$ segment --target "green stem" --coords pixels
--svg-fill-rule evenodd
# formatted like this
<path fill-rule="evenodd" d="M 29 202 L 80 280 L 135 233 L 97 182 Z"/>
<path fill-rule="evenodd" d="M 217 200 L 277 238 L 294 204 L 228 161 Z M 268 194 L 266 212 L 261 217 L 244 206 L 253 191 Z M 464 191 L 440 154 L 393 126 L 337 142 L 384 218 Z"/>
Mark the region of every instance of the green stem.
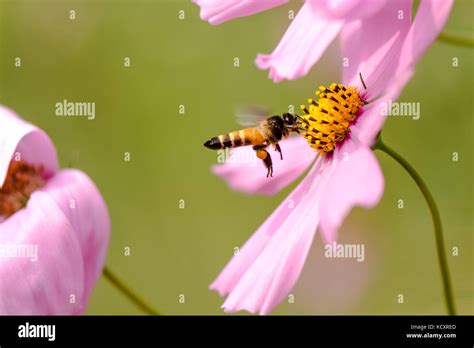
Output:
<path fill-rule="evenodd" d="M 161 314 L 145 301 L 137 294 L 132 290 L 121 280 L 120 280 L 106 265 L 102 274 L 115 286 L 126 296 L 136 305 L 149 315 L 159 315 Z"/>
<path fill-rule="evenodd" d="M 456 312 L 453 293 L 450 278 L 446 254 L 445 252 L 441 219 L 440 214 L 434 199 L 427 186 L 421 177 L 413 167 L 399 154 L 382 142 L 380 134 L 373 148 L 380 150 L 396 160 L 409 174 L 415 182 L 421 191 L 426 201 L 431 212 L 435 235 L 438 258 L 443 284 L 445 301 L 449 316 L 450 315 L 456 315 Z"/>
<path fill-rule="evenodd" d="M 452 34 L 442 32 L 438 37 L 438 40 L 450 44 L 458 45 L 459 46 L 474 47 L 474 38 L 470 37 L 464 37 Z"/>

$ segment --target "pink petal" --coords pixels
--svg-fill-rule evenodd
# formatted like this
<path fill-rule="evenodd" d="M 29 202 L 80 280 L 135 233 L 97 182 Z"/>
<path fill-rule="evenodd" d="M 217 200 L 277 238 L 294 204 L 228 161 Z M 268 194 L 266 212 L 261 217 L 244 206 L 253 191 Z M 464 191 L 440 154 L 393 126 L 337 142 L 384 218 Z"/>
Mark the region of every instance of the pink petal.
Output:
<path fill-rule="evenodd" d="M 314 160 L 316 156 L 315 151 L 311 149 L 306 141 L 303 137 L 293 137 L 279 143 L 283 154 L 283 160 L 280 160 L 280 155 L 269 147 L 269 152 L 272 158 L 274 168 L 273 177 L 269 178 L 266 177 L 267 171 L 261 160 L 256 157 L 255 152 L 250 146 L 234 149 L 230 152 L 233 160 L 228 163 L 213 166 L 213 172 L 224 179 L 232 189 L 249 194 L 262 194 L 271 195 L 275 194 L 295 180 L 307 169 Z"/>
<path fill-rule="evenodd" d="M 409 69 L 411 65 L 415 65 L 420 58 L 437 37 L 443 28 L 449 16 L 453 4 L 453 0 L 422 0 L 410 30 L 404 44 L 401 56 L 399 71 Z"/>
<path fill-rule="evenodd" d="M 207 21 L 211 24 L 216 25 L 235 18 L 252 15 L 281 5 L 289 1 L 287 0 L 266 0 L 262 1 L 244 0 L 193 0 L 193 2 L 200 6 L 201 10 L 200 13 L 201 19 Z"/>
<path fill-rule="evenodd" d="M 93 286 L 100 274 L 105 258 L 110 230 L 108 214 L 104 203 L 93 183 L 86 175 L 75 170 L 65 170 L 50 179 L 45 187 L 33 193 L 26 207 L 16 213 L 0 224 L 0 245 L 37 245 L 38 257 L 36 263 L 27 258 L 0 257 L 0 314 L 33 314 L 37 315 L 66 314 L 79 314 L 83 312 Z"/>
<path fill-rule="evenodd" d="M 359 71 L 364 79 L 368 82 L 368 77 L 372 75 L 377 67 L 387 58 L 392 58 L 386 55 L 395 42 L 395 37 L 404 38 L 410 28 L 411 20 L 411 9 L 412 1 L 377 1 L 380 11 L 369 17 L 363 20 L 357 20 L 345 25 L 341 32 L 341 46 L 342 56 L 347 64 L 343 65 L 343 82 L 352 85 L 356 84 L 361 85 L 359 79 Z M 403 15 L 403 19 L 399 18 L 400 10 Z M 393 52 L 397 53 L 391 57 L 398 57 L 399 52 Z M 394 67 L 393 70 L 392 74 L 396 73 Z M 396 59 L 392 60 L 396 63 Z M 372 86 L 368 84 L 369 88 Z"/>
<path fill-rule="evenodd" d="M 407 81 L 409 81 L 413 74 L 414 70 L 406 70 L 395 77 L 392 84 L 387 89 L 383 96 L 363 107 L 363 112 L 358 119 L 356 124 L 351 127 L 351 134 L 361 142 L 369 147 L 373 145 L 379 132 L 380 132 L 388 115 L 390 106 L 390 102 L 395 102 Z"/>
<path fill-rule="evenodd" d="M 0 258 L 0 310 L 1 315 L 54 314 L 75 314 L 82 311 L 84 304 L 82 299 L 84 295 L 83 282 L 83 267 L 76 267 L 83 262 L 80 248 L 73 228 L 67 219 L 48 195 L 44 193 L 39 193 L 32 196 L 26 209 L 21 210 L 0 225 L 0 238 L 2 246 L 15 245 L 26 245 L 37 246 L 38 260 L 34 262 L 27 258 Z M 76 298 L 76 304 L 70 304 L 69 300 L 72 293 Z"/>
<path fill-rule="evenodd" d="M 326 17 L 337 19 L 345 19 L 350 20 L 359 19 L 363 19 L 372 15 L 378 11 L 389 1 L 387 0 L 308 0 L 312 6 L 321 8 Z"/>
<path fill-rule="evenodd" d="M 222 307 L 228 312 L 243 310 L 265 314 L 284 299 L 297 281 L 303 266 L 317 226 L 320 224 L 325 240 L 330 243 L 335 240 L 337 230 L 352 207 L 358 205 L 368 208 L 378 203 L 383 192 L 383 176 L 377 161 L 370 148 L 364 145 L 357 143 L 355 139 L 349 139 L 336 152 L 331 160 L 319 160 L 302 182 L 245 244 L 240 251 L 230 262 L 211 286 L 222 295 L 229 293 L 229 295 Z M 294 205 L 291 209 L 289 204 L 291 199 Z"/>
<path fill-rule="evenodd" d="M 319 159 L 302 181 L 293 191 L 266 220 L 245 244 L 240 249 L 238 255 L 234 256 L 217 278 L 211 285 L 211 289 L 218 291 L 221 296 L 230 293 L 234 288 L 239 280 L 260 254 L 273 236 L 275 232 L 284 222 L 287 217 L 292 213 L 311 186 L 313 181 L 320 170 L 320 161 Z"/>
<path fill-rule="evenodd" d="M 20 119 L 14 112 L 7 108 L 0 105 L 0 188 L 3 184 L 11 161 L 17 151 L 21 157 L 20 159 L 32 164 L 40 164 L 44 166 L 46 176 L 51 176 L 56 172 L 58 165 L 58 161 L 55 147 L 46 133 L 40 129 Z"/>
<path fill-rule="evenodd" d="M 46 186 L 45 190 L 56 203 L 71 223 L 75 231 L 83 253 L 84 267 L 86 271 L 84 275 L 86 293 L 87 297 L 101 274 L 107 250 L 110 233 L 110 221 L 107 206 L 99 191 L 91 179 L 84 173 L 78 170 L 70 169 L 65 169 L 58 173 Z M 75 204 L 75 208 L 70 208 L 73 201 Z"/>
<path fill-rule="evenodd" d="M 251 312 L 258 312 L 263 315 L 268 313 L 287 296 L 299 277 L 314 236 L 319 220 L 318 214 L 319 192 L 327 179 L 320 165 L 315 165 L 308 175 L 289 197 L 294 203 L 294 207 L 290 208 L 288 200 L 282 203 L 279 207 L 243 247 L 237 256 L 235 256 L 211 287 L 229 295 L 222 307 L 228 312 L 243 310 Z M 318 164 L 325 165 L 322 161 Z"/>
<path fill-rule="evenodd" d="M 408 67 L 403 70 L 399 70 L 397 74 L 394 78 L 391 84 L 387 86 L 385 94 L 385 98 L 390 97 L 392 101 L 397 100 L 406 84 L 408 83 L 414 74 L 415 71 L 414 67 Z"/>
<path fill-rule="evenodd" d="M 363 107 L 363 112 L 357 120 L 357 123 L 351 127 L 351 136 L 363 144 L 370 147 L 374 144 L 376 137 L 381 129 L 388 115 L 383 112 L 384 107 L 388 107 L 390 98 L 390 96 L 386 96 L 379 98 Z"/>
<path fill-rule="evenodd" d="M 325 186 L 324 190 L 321 195 L 320 210 L 319 209 L 321 231 L 323 236 L 327 243 L 331 243 L 336 240 L 337 235 L 337 231 L 352 207 L 356 205 L 368 208 L 374 207 L 382 197 L 384 189 L 384 178 L 378 162 L 370 147 L 356 142 L 354 139 L 349 139 L 335 152 L 330 168 L 326 169 L 327 174 L 330 178 Z"/>
<path fill-rule="evenodd" d="M 370 146 L 383 125 L 387 115 L 380 112 L 383 105 L 387 106 L 388 102 L 396 100 L 404 87 L 414 74 L 414 65 L 424 52 L 437 36 L 443 27 L 449 14 L 452 5 L 452 1 L 422 1 L 417 13 L 416 17 L 409 32 L 403 31 L 403 40 L 398 40 L 398 44 L 393 45 L 382 60 L 387 62 L 383 64 L 379 64 L 367 82 L 369 91 L 368 90 L 367 97 L 375 96 L 383 91 L 384 96 L 370 105 L 366 106 L 364 112 L 359 119 L 357 125 L 353 127 L 353 132 L 360 141 Z M 395 52 L 400 50 L 401 54 L 399 60 L 394 59 L 399 54 Z M 375 65 L 375 59 L 370 58 L 370 64 Z"/>
<path fill-rule="evenodd" d="M 402 46 L 404 37 L 403 38 L 398 31 L 392 38 L 383 45 L 375 55 L 376 58 L 372 59 L 372 63 L 376 64 L 374 69 L 370 69 L 368 65 L 361 69 L 362 76 L 366 76 L 365 81 L 367 88 L 365 92 L 365 100 L 372 100 L 385 94 L 387 89 L 391 87 L 391 83 L 396 77 L 396 71 L 398 66 L 400 50 Z M 363 90 L 360 81 L 358 84 L 359 90 Z M 367 73 L 368 70 L 372 70 L 371 72 Z M 381 52 L 387 52 L 384 54 Z"/>
<path fill-rule="evenodd" d="M 273 53 L 269 55 L 259 54 L 256 59 L 257 66 L 261 69 L 269 69 L 269 77 L 275 82 L 279 82 L 285 79 L 294 80 L 308 73 L 311 68 L 318 60 L 339 32 L 344 22 L 341 20 L 333 20 L 326 18 L 321 9 L 314 7 L 308 2 L 303 5 L 298 14 L 291 24 Z"/>

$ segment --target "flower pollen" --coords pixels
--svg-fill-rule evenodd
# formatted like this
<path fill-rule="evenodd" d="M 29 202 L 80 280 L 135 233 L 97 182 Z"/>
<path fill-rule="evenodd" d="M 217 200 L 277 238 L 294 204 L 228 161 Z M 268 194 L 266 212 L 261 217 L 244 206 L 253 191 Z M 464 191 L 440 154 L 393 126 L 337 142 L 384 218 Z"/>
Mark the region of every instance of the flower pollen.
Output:
<path fill-rule="evenodd" d="M 9 167 L 5 181 L 0 189 L 0 216 L 8 217 L 24 207 L 28 201 L 31 194 L 37 189 L 45 185 L 44 171 L 42 166 L 37 166 L 28 164 L 23 161 L 18 161 L 12 160 Z"/>
<path fill-rule="evenodd" d="M 304 136 L 307 140 L 310 146 L 323 156 L 330 154 L 335 150 L 337 144 L 343 141 L 350 131 L 350 126 L 356 118 L 360 107 L 365 104 L 356 86 L 347 87 L 341 84 L 332 83 L 328 88 L 320 86 L 316 93 L 318 100 L 308 99 L 309 106 L 301 105 L 301 109 L 304 113 L 300 118 L 300 125 L 305 131 Z"/>

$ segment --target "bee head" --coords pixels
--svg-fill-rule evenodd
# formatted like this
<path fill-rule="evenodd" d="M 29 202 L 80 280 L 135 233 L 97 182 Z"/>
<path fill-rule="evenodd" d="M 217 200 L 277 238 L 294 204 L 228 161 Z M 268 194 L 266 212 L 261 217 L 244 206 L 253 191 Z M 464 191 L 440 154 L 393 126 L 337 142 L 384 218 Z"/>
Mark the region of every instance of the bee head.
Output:
<path fill-rule="evenodd" d="M 282 116 L 285 126 L 288 132 L 294 132 L 299 133 L 300 129 L 301 131 L 300 124 L 300 118 L 301 117 L 296 114 L 285 113 Z"/>
<path fill-rule="evenodd" d="M 286 126 L 291 128 L 292 127 L 296 125 L 296 117 L 293 115 L 289 113 L 284 113 L 282 117 Z"/>

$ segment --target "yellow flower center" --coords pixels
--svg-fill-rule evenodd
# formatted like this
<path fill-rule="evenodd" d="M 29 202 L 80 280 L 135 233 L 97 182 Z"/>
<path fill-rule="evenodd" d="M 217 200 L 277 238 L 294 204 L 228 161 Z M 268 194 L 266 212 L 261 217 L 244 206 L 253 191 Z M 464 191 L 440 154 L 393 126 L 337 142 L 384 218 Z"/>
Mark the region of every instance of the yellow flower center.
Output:
<path fill-rule="evenodd" d="M 300 106 L 305 115 L 301 115 L 300 126 L 306 131 L 303 135 L 307 140 L 311 147 L 316 150 L 319 154 L 324 156 L 331 153 L 335 150 L 337 144 L 343 141 L 350 131 L 350 126 L 357 116 L 360 108 L 364 103 L 356 86 L 347 87 L 341 84 L 332 83 L 328 88 L 320 86 L 318 91 L 316 91 L 317 101 L 308 98 L 309 107 L 302 105 Z"/>

